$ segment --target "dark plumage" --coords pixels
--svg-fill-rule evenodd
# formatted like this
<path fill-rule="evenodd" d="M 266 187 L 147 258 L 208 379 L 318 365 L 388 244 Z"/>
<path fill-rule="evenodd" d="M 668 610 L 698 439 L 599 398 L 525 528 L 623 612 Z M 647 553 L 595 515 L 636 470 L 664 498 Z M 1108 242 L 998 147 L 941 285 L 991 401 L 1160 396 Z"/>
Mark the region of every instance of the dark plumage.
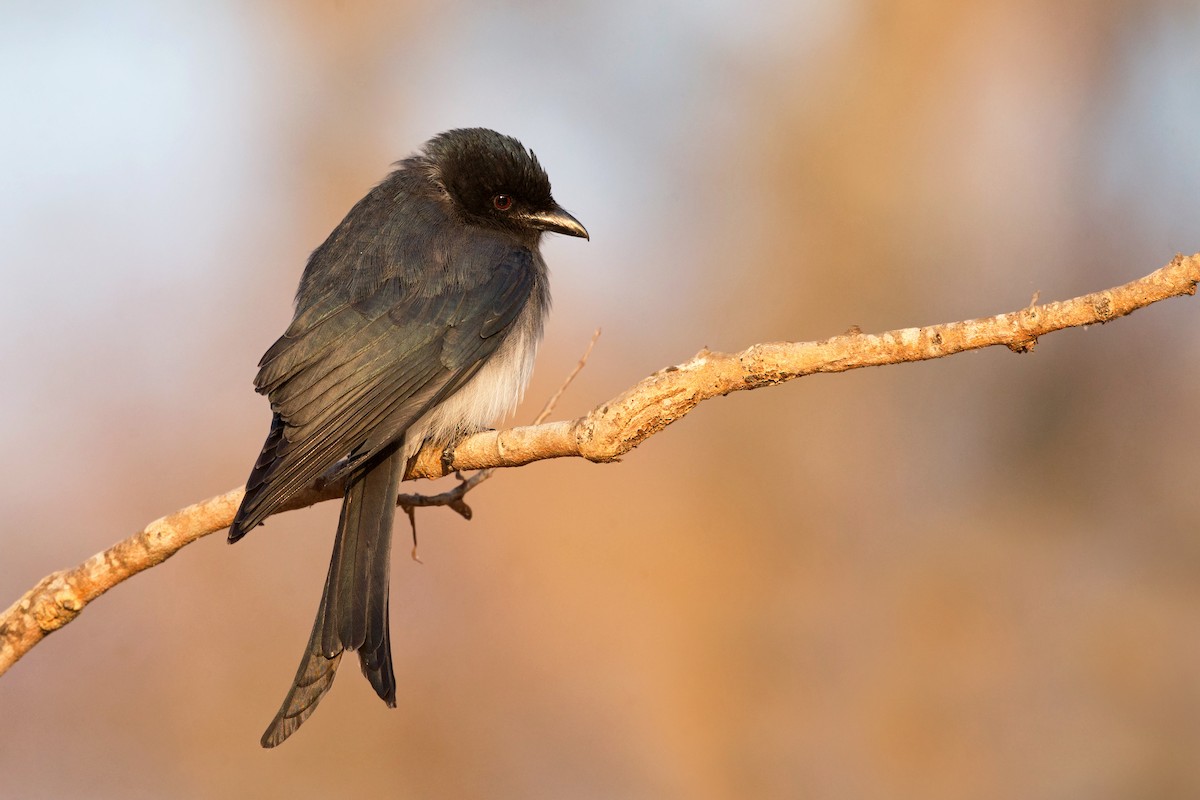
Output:
<path fill-rule="evenodd" d="M 285 740 L 311 713 L 331 684 L 343 651 L 357 649 L 364 674 L 384 701 L 396 705 L 388 622 L 390 543 L 398 489 L 407 461 L 426 441 L 442 447 L 487 425 L 516 404 L 528 380 L 550 300 L 546 266 L 537 248 L 544 231 L 587 237 L 583 226 L 553 201 L 547 174 L 518 140 L 484 129 L 462 129 L 439 134 L 366 195 L 310 257 L 298 288 L 294 321 L 262 358 L 255 388 L 269 397 L 273 414 L 271 429 L 246 485 L 246 495 L 230 528 L 229 541 L 237 541 L 320 475 L 346 476 L 347 487 L 330 566 L 313 630 L 293 686 L 261 741 L 268 748 Z"/>

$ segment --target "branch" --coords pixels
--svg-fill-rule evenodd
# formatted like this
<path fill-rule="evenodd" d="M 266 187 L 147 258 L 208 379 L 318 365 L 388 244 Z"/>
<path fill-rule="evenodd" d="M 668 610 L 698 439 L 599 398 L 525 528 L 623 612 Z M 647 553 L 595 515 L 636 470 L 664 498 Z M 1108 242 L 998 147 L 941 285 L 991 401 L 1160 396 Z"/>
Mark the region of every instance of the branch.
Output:
<path fill-rule="evenodd" d="M 436 478 L 453 471 L 517 466 L 548 458 L 579 456 L 595 462 L 612 462 L 680 418 L 708 398 L 782 383 L 805 375 L 940 358 L 963 351 L 1003 344 L 1018 353 L 1032 350 L 1040 336 L 1066 328 L 1105 323 L 1163 299 L 1195 293 L 1200 277 L 1200 254 L 1176 257 L 1170 264 L 1142 278 L 1113 289 L 991 317 L 871 335 L 854 331 L 819 342 L 758 344 L 733 355 L 704 350 L 685 363 L 663 369 L 578 419 L 476 434 L 459 443 L 448 466 L 438 448 L 426 448 L 411 462 L 406 478 Z M 0 616 L 0 675 L 49 633 L 72 621 L 89 602 L 130 576 L 164 561 L 185 545 L 229 526 L 245 490 L 238 488 L 152 522 L 141 531 L 73 568 L 49 574 Z M 280 512 L 343 496 L 340 484 L 317 485 L 295 496 Z"/>

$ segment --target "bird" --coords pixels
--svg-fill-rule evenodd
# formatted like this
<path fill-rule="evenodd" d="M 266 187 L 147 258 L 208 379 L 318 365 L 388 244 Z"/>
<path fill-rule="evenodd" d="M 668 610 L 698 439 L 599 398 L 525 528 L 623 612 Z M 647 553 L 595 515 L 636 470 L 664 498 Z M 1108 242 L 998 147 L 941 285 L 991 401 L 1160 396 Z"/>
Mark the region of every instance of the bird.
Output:
<path fill-rule="evenodd" d="M 557 233 L 591 240 L 586 228 L 553 199 L 549 178 L 533 152 L 514 138 L 486 128 L 462 128 L 435 135 L 361 199 L 309 258 L 300 280 L 292 322 L 261 358 L 254 388 L 269 399 L 272 417 L 267 438 L 247 480 L 245 494 L 229 530 L 228 542 L 235 543 L 317 478 L 345 481 L 345 491 L 330 564 L 313 628 L 291 688 L 261 739 L 262 747 L 277 747 L 300 727 L 331 687 L 343 652 L 357 651 L 364 676 L 389 707 L 397 705 L 389 626 L 390 543 L 400 484 L 408 462 L 425 445 L 448 449 L 515 408 L 528 382 L 550 304 L 547 266 L 539 250 L 542 234 Z"/>

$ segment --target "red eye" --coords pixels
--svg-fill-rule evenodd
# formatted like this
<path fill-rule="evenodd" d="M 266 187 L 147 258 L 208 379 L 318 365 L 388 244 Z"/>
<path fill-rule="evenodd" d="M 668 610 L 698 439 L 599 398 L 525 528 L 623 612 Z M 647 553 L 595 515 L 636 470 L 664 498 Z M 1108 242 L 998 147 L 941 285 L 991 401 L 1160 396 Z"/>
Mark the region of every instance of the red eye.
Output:
<path fill-rule="evenodd" d="M 494 196 L 492 201 L 495 209 L 503 212 L 511 209 L 513 205 L 513 199 L 511 196 L 504 194 L 499 194 Z"/>

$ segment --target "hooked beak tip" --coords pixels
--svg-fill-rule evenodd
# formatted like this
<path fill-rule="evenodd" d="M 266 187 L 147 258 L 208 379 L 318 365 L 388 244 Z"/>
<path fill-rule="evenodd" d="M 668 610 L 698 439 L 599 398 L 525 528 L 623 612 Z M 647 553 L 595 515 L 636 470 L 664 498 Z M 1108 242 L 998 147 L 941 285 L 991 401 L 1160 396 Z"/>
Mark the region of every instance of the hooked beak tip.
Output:
<path fill-rule="evenodd" d="M 544 212 L 536 212 L 530 215 L 530 221 L 538 228 L 544 231 L 559 233 L 570 236 L 582 238 L 590 241 L 590 235 L 584 226 L 573 216 L 557 205 L 554 209 Z"/>

